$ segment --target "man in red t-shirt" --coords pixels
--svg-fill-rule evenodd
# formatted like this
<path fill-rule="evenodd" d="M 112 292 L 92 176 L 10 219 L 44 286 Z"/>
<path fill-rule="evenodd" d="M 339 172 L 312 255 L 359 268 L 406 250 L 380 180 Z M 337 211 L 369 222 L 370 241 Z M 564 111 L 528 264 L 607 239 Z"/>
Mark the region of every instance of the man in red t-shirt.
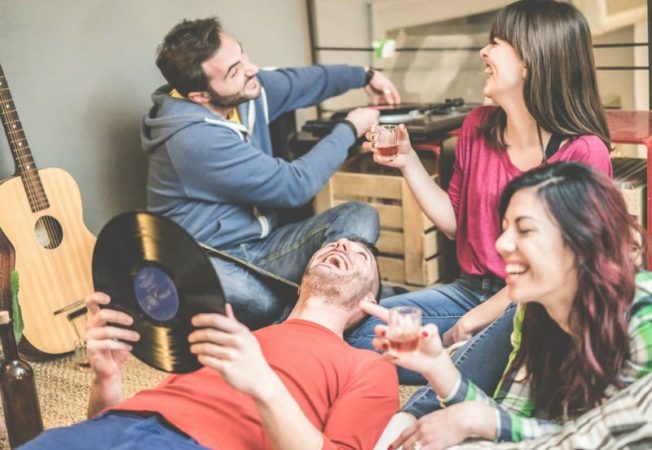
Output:
<path fill-rule="evenodd" d="M 311 259 L 302 280 L 299 299 L 287 321 L 252 332 L 236 320 L 227 304 L 227 315 L 201 313 L 191 319 L 196 329 L 189 337 L 192 351 L 204 367 L 192 373 L 169 376 L 158 388 L 142 391 L 124 402 L 122 398 L 121 367 L 131 350 L 130 343 L 139 340 L 138 333 L 127 328 L 134 321 L 126 313 L 101 307 L 111 302 L 106 294 L 96 293 L 86 299 L 89 311 L 87 337 L 88 356 L 94 372 L 88 412 L 91 419 L 71 427 L 49 430 L 23 447 L 27 449 L 150 449 L 187 449 L 212 448 L 232 450 L 245 449 L 371 449 L 390 417 L 398 408 L 398 384 L 395 370 L 375 352 L 351 348 L 342 340 L 343 332 L 365 316 L 358 305 L 361 300 L 376 301 L 379 279 L 375 257 L 364 243 L 342 239 L 322 247 Z"/>

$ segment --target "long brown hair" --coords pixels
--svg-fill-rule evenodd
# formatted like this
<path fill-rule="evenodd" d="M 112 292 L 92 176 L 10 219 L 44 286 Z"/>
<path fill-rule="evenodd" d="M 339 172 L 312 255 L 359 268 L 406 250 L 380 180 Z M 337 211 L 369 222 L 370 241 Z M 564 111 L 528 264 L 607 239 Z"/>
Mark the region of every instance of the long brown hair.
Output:
<path fill-rule="evenodd" d="M 495 37 L 504 40 L 512 46 L 524 62 L 527 69 L 523 93 L 526 107 L 541 129 L 569 138 L 590 134 L 599 136 L 610 149 L 610 137 L 598 90 L 589 25 L 581 12 L 571 4 L 552 0 L 522 0 L 510 4 L 499 12 L 490 30 L 490 43 Z M 506 149 L 504 134 L 506 123 L 506 112 L 498 106 L 480 128 L 483 135 L 494 148 Z"/>
<path fill-rule="evenodd" d="M 531 385 L 535 410 L 554 418 L 583 412 L 603 400 L 608 385 L 623 386 L 619 376 L 624 364 L 629 355 L 627 315 L 635 294 L 636 261 L 632 250 L 638 246 L 636 234 L 642 231 L 627 210 L 622 195 L 610 179 L 587 166 L 577 163 L 555 163 L 536 168 L 515 179 L 505 189 L 500 200 L 500 213 L 503 218 L 511 197 L 521 189 L 534 187 L 539 198 L 558 225 L 564 243 L 574 254 L 578 280 L 578 286 L 570 313 L 572 336 L 563 331 L 540 304 L 528 302 L 522 327 L 522 340 L 510 372 L 524 366 Z"/>

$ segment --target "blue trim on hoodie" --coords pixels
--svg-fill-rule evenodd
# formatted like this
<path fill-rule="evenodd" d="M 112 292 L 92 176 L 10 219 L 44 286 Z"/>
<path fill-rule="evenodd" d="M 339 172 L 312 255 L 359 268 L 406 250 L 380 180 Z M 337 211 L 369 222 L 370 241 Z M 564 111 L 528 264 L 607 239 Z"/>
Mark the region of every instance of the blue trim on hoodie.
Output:
<path fill-rule="evenodd" d="M 152 93 L 153 107 L 144 119 L 141 130 L 142 146 L 149 155 L 147 202 L 149 211 L 163 214 L 181 225 L 199 241 L 218 248 L 226 248 L 266 236 L 275 226 L 274 208 L 299 206 L 309 201 L 321 188 L 346 158 L 348 148 L 354 144 L 355 138 L 347 125 L 338 125 L 306 154 L 291 162 L 273 157 L 270 135 L 263 104 L 266 98 L 270 122 L 287 111 L 313 105 L 354 88 L 362 87 L 365 81 L 365 70 L 360 67 L 318 65 L 305 68 L 259 71 L 258 78 L 266 94 L 237 106 L 244 126 L 240 127 L 202 106 L 184 99 L 169 97 L 170 86 L 163 86 Z"/>

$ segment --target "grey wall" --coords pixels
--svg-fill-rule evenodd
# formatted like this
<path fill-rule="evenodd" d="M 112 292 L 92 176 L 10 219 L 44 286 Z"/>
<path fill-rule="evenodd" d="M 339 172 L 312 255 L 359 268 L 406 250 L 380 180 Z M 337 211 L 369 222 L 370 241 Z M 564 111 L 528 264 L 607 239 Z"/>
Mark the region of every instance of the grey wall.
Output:
<path fill-rule="evenodd" d="M 164 82 L 154 63 L 156 47 L 168 30 L 181 19 L 219 15 L 227 31 L 240 40 L 252 60 L 263 66 L 281 66 L 304 65 L 310 61 L 304 0 L 191 0 L 0 0 L 0 59 L 36 164 L 41 168 L 60 167 L 72 174 L 81 188 L 86 223 L 94 234 L 117 212 L 145 207 L 146 158 L 140 149 L 139 121 L 148 108 L 150 91 Z M 13 163 L 4 134 L 0 141 L 0 179 L 13 175 Z"/>

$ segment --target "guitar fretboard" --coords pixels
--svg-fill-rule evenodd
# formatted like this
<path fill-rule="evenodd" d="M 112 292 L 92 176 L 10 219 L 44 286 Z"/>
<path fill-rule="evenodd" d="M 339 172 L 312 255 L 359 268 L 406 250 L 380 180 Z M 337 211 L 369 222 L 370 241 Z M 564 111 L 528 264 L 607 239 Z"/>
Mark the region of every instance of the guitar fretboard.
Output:
<path fill-rule="evenodd" d="M 46 209 L 50 206 L 39 175 L 16 110 L 13 101 L 2 67 L 0 65 L 0 115 L 10 147 L 16 170 L 16 175 L 20 176 L 28 198 L 30 206 L 33 212 L 40 211 Z"/>

